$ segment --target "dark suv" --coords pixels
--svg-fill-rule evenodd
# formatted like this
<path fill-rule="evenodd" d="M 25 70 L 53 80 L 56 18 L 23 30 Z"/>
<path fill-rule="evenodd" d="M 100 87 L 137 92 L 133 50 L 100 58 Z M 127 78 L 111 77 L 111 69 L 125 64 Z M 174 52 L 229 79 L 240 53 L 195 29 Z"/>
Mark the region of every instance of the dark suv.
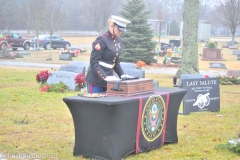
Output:
<path fill-rule="evenodd" d="M 15 33 L 9 32 L 0 32 L 0 49 L 4 48 L 8 46 L 12 46 L 10 47 L 14 50 L 17 50 L 19 48 L 24 48 L 24 50 L 29 50 L 31 45 L 31 40 L 30 38 L 26 38 L 22 37 Z"/>

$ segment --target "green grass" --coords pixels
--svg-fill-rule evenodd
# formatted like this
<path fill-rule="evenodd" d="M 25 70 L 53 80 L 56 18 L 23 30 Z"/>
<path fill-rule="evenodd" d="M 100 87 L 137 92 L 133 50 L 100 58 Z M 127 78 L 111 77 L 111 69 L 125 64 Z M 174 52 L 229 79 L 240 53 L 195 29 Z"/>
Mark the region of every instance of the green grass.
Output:
<path fill-rule="evenodd" d="M 48 159 L 59 159 L 70 160 L 79 159 L 79 157 L 73 157 L 74 138 L 75 139 L 73 122 L 71 114 L 66 105 L 62 99 L 69 96 L 75 96 L 79 92 L 59 93 L 52 92 L 48 93 L 39 91 L 39 85 L 36 81 L 35 76 L 40 70 L 24 70 L 0 68 L 0 128 L 0 153 L 5 155 L 28 154 L 42 156 L 43 159 L 44 154 L 51 154 L 52 158 Z M 240 85 L 233 85 L 229 86 L 220 86 L 221 102 L 220 112 L 198 112 L 187 115 L 178 115 L 178 134 L 179 142 L 176 144 L 165 145 L 157 149 L 138 154 L 131 154 L 124 159 L 129 160 L 137 160 L 142 159 L 157 160 L 161 159 L 168 160 L 199 160 L 203 159 L 214 160 L 225 160 L 240 159 L 239 155 L 237 155 L 227 150 L 216 150 L 214 145 L 226 143 L 229 138 L 236 137 L 240 127 Z M 160 86 L 167 87 L 172 87 L 172 75 L 154 74 L 146 74 L 147 78 L 152 78 L 160 82 Z M 80 159 L 85 159 L 81 157 Z"/>

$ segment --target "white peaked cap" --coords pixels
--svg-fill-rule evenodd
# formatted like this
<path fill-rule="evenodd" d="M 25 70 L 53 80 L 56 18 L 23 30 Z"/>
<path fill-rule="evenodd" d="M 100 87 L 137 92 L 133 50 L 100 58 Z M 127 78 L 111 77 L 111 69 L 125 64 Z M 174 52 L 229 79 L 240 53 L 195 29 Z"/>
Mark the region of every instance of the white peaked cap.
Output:
<path fill-rule="evenodd" d="M 113 22 L 120 26 L 125 28 L 127 24 L 131 23 L 131 21 L 125 19 L 118 16 L 111 15 L 110 17 L 111 17 Z"/>

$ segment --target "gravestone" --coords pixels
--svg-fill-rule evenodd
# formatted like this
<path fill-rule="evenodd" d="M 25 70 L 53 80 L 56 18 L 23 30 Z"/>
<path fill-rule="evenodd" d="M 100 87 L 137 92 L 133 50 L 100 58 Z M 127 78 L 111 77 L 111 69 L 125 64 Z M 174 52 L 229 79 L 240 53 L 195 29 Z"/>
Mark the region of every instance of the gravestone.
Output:
<path fill-rule="evenodd" d="M 204 78 L 204 75 L 198 74 L 181 74 L 181 76 L 180 77 L 177 85 L 174 86 L 177 87 L 178 87 L 182 88 L 183 82 L 182 84 L 183 79 L 190 79 L 197 78 L 195 79 L 200 78 Z"/>
<path fill-rule="evenodd" d="M 240 51 L 233 51 L 232 54 L 235 55 L 240 55 Z"/>
<path fill-rule="evenodd" d="M 86 67 L 82 66 L 75 64 L 73 64 L 69 65 L 71 64 L 64 66 L 60 66 L 59 72 L 60 71 L 67 71 L 77 73 L 83 73 L 81 74 L 85 75 L 85 68 Z"/>
<path fill-rule="evenodd" d="M 240 70 L 228 70 L 227 72 L 227 76 L 236 77 L 234 78 L 239 78 L 240 76 Z"/>
<path fill-rule="evenodd" d="M 15 52 L 21 55 L 30 55 L 30 52 L 26 51 L 17 51 L 19 52 Z"/>
<path fill-rule="evenodd" d="M 219 82 L 219 78 L 196 78 L 192 79 L 183 79 L 183 83 L 182 88 L 187 89 L 187 95 L 186 93 L 183 99 L 183 114 L 190 114 L 190 112 L 196 112 L 207 111 L 218 112 L 220 109 L 220 95 Z"/>
<path fill-rule="evenodd" d="M 229 46 L 229 49 L 238 49 L 238 46 Z"/>
<path fill-rule="evenodd" d="M 202 60 L 211 61 L 222 61 L 223 59 L 221 53 L 221 49 L 215 49 L 203 48 L 203 56 Z"/>
<path fill-rule="evenodd" d="M 229 48 L 229 45 L 228 44 L 224 44 L 223 43 L 222 48 Z"/>
<path fill-rule="evenodd" d="M 123 70 L 124 69 L 137 69 L 136 64 L 135 63 L 121 62 L 120 63 L 120 64 Z"/>
<path fill-rule="evenodd" d="M 145 71 L 144 70 L 136 69 L 128 69 L 124 68 L 126 69 L 123 68 L 125 74 L 129 75 L 134 77 L 145 78 Z"/>
<path fill-rule="evenodd" d="M 171 62 L 176 64 L 180 64 L 181 62 L 181 58 L 179 57 L 171 57 Z"/>
<path fill-rule="evenodd" d="M 75 90 L 75 87 L 76 85 L 74 80 L 78 73 L 71 72 L 65 71 L 55 71 L 53 72 L 52 72 L 50 76 L 48 78 L 47 83 L 49 84 L 53 84 L 57 83 L 62 82 L 66 85 L 67 85 L 70 90 Z"/>
<path fill-rule="evenodd" d="M 213 63 L 209 63 L 209 68 L 218 68 L 227 69 L 227 68 L 224 63 L 220 63 L 217 62 Z"/>
<path fill-rule="evenodd" d="M 161 50 L 166 51 L 164 50 L 168 50 L 167 49 L 169 45 L 169 44 L 161 42 L 160 44 L 161 46 Z"/>
<path fill-rule="evenodd" d="M 176 47 L 180 47 L 181 45 L 181 41 L 179 40 L 169 40 L 169 44 L 173 44 L 172 48 L 176 46 Z"/>
<path fill-rule="evenodd" d="M 85 61 L 72 61 L 68 63 L 70 64 L 68 65 L 77 65 L 85 67 L 85 68 L 86 73 L 90 65 L 90 63 Z"/>
<path fill-rule="evenodd" d="M 59 56 L 59 60 L 67 60 L 72 61 L 72 56 L 69 54 L 60 54 Z"/>
<path fill-rule="evenodd" d="M 237 55 L 237 60 L 240 60 L 240 51 L 233 51 L 232 53 L 233 55 Z"/>

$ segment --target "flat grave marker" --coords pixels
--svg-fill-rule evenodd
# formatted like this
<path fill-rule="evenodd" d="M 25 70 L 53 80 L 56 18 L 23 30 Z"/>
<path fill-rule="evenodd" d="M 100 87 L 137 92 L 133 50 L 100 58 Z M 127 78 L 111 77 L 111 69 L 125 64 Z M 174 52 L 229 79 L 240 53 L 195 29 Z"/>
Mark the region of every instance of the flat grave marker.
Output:
<path fill-rule="evenodd" d="M 240 51 L 233 51 L 232 54 L 235 55 L 240 55 Z"/>
<path fill-rule="evenodd" d="M 238 46 L 229 46 L 229 49 L 238 49 Z"/>
<path fill-rule="evenodd" d="M 227 69 L 226 65 L 224 63 L 214 62 L 213 63 L 209 63 L 209 68 L 218 68 Z"/>

